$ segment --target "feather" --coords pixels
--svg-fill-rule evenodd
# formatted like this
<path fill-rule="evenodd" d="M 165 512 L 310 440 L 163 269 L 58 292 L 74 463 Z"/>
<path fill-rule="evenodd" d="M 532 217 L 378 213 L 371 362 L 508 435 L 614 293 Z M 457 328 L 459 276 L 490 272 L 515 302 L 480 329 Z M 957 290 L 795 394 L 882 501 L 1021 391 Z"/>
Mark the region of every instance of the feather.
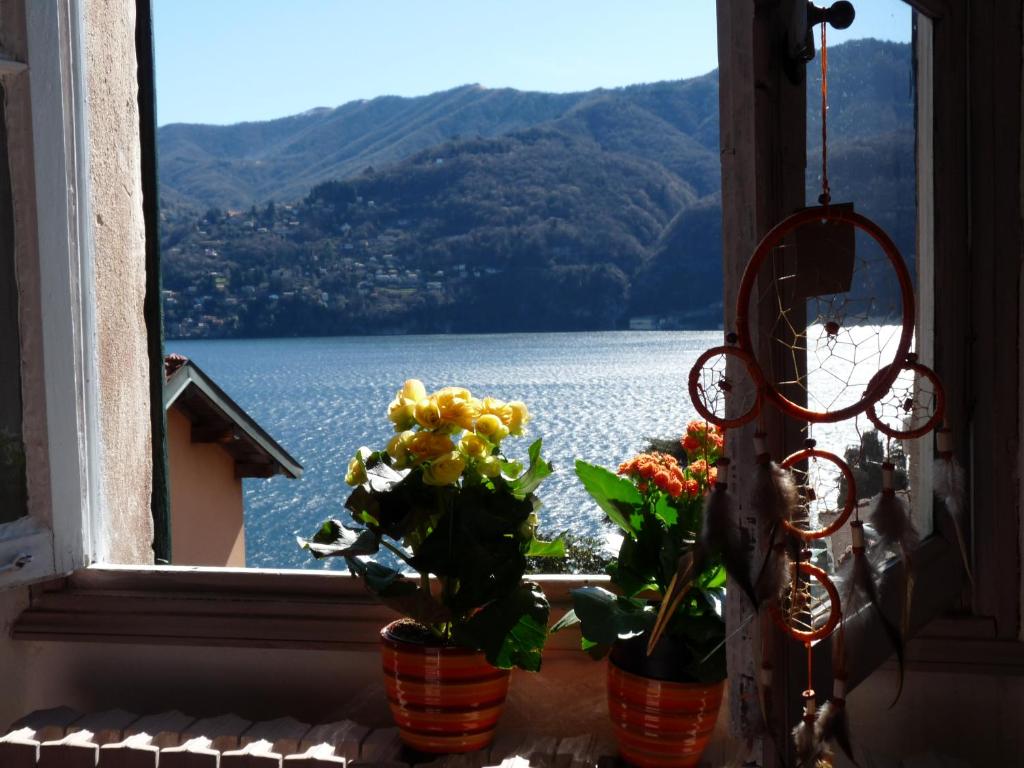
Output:
<path fill-rule="evenodd" d="M 704 518 L 701 532 L 700 545 L 708 554 L 720 556 L 727 573 L 743 590 L 756 607 L 757 602 L 750 575 L 750 564 L 738 524 L 733 518 L 733 500 L 726 483 L 718 480 L 708 496 L 704 511 Z M 719 477 L 724 477 L 723 460 L 719 460 Z"/>
<path fill-rule="evenodd" d="M 874 507 L 870 517 L 870 522 L 878 534 L 881 545 L 898 552 L 904 557 L 916 548 L 919 542 L 919 535 L 910 517 L 905 501 L 893 492 L 884 491 L 874 499 Z"/>
<path fill-rule="evenodd" d="M 798 490 L 790 472 L 772 461 L 766 449 L 764 435 L 759 433 L 754 437 L 757 462 L 750 505 L 757 519 L 759 540 L 764 556 L 753 586 L 758 602 L 776 600 L 787 582 L 787 575 L 790 570 L 784 547 L 780 548 L 779 533 L 782 528 L 779 521 L 792 519 L 799 502 Z"/>
<path fill-rule="evenodd" d="M 908 507 L 904 499 L 895 493 L 893 481 L 895 466 L 889 461 L 882 463 L 882 491 L 873 501 L 873 509 L 869 519 L 879 536 L 881 544 L 895 551 L 899 551 L 904 558 L 919 545 L 920 537 L 911 519 Z"/>
<path fill-rule="evenodd" d="M 963 523 L 964 503 L 966 498 L 964 470 L 955 457 L 952 450 L 952 439 L 950 431 L 946 426 L 937 431 L 937 438 L 939 459 L 934 468 L 934 493 L 943 503 L 948 514 L 956 537 L 964 568 L 969 580 L 973 583 L 973 577 L 969 564 L 966 542 L 963 532 Z"/>
<path fill-rule="evenodd" d="M 916 549 L 920 541 L 919 535 L 911 519 L 907 504 L 893 489 L 893 480 L 894 466 L 888 462 L 882 464 L 882 492 L 875 498 L 870 520 L 879 536 L 879 545 L 887 549 L 900 552 L 904 568 L 904 595 L 902 603 L 901 620 L 902 636 L 908 635 L 914 584 L 914 576 L 911 558 L 911 552 Z"/>
<path fill-rule="evenodd" d="M 880 605 L 877 590 L 877 573 L 865 550 L 863 521 L 855 520 L 850 523 L 852 542 L 852 556 L 841 567 L 838 577 L 844 586 L 841 596 L 841 602 L 846 616 L 855 615 L 861 607 L 866 605 L 871 607 L 892 647 L 896 657 L 898 666 L 898 687 L 893 703 L 900 698 L 904 680 L 904 647 L 903 636 L 898 626 L 886 616 Z"/>
<path fill-rule="evenodd" d="M 850 761 L 857 765 L 853 752 L 850 738 L 849 721 L 844 699 L 834 697 L 823 705 L 816 721 L 815 728 L 818 740 L 824 744 L 834 743 L 840 748 Z"/>
<path fill-rule="evenodd" d="M 760 534 L 764 536 L 769 533 L 773 533 L 781 519 L 791 519 L 799 503 L 799 492 L 790 472 L 771 460 L 769 454 L 762 450 L 764 438 L 755 436 L 758 454 L 751 500 L 751 507 L 758 520 Z"/>
<path fill-rule="evenodd" d="M 962 467 L 952 454 L 945 456 L 940 453 L 940 460 L 936 466 L 934 485 L 935 494 L 944 502 L 948 510 L 958 516 L 962 513 L 962 508 L 965 495 L 965 486 L 964 471 Z"/>
<path fill-rule="evenodd" d="M 813 696 L 813 691 L 806 691 L 804 695 L 805 699 L 805 711 L 801 720 L 793 730 L 792 734 L 797 768 L 817 768 L 823 764 L 828 766 L 831 753 L 826 744 L 820 739 L 816 725 L 815 706 Z"/>
<path fill-rule="evenodd" d="M 755 586 L 755 595 L 760 603 L 768 603 L 777 601 L 791 582 L 793 570 L 793 562 L 786 550 L 786 546 L 783 542 L 779 542 L 774 545 L 764 561 L 759 578 Z"/>

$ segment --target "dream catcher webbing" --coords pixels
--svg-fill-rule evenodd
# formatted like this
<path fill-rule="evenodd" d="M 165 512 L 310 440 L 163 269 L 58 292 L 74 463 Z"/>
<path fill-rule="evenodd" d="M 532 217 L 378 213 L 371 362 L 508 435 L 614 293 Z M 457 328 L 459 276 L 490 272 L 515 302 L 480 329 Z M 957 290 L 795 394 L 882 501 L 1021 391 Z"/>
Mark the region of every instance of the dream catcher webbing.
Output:
<path fill-rule="evenodd" d="M 822 97 L 822 188 L 819 206 L 795 212 L 773 227 L 757 245 L 745 269 L 737 298 L 735 332 L 726 335 L 726 343 L 703 352 L 689 373 L 688 386 L 695 408 L 707 421 L 730 430 L 758 420 L 752 469 L 750 508 L 757 519 L 759 548 L 750 562 L 736 562 L 727 568 L 762 617 L 762 643 L 773 624 L 783 636 L 806 647 L 808 683 L 803 692 L 803 717 L 791 734 L 799 765 L 813 766 L 828 759 L 833 744 L 852 757 L 845 704 L 847 646 L 845 618 L 863 609 L 879 615 L 898 657 L 902 690 L 902 645 L 908 626 L 913 584 L 912 553 L 918 542 L 906 501 L 894 485 L 893 442 L 918 438 L 939 427 L 939 460 L 934 488 L 956 523 L 963 505 L 963 472 L 953 457 L 951 437 L 943 420 L 945 402 L 941 380 L 912 354 L 915 307 L 912 280 L 898 248 L 881 227 L 849 206 L 832 204 L 827 162 L 827 48 L 823 23 L 821 35 Z M 887 453 L 881 490 L 871 503 L 872 551 L 891 551 L 902 556 L 906 581 L 902 622 L 886 617 L 878 602 L 878 580 L 861 519 L 854 472 L 840 456 L 808 440 L 805 448 L 775 464 L 765 447 L 764 408 L 772 408 L 803 425 L 844 421 L 864 414 L 886 439 Z M 848 525 L 853 549 L 841 570 L 840 588 L 814 560 L 810 545 L 833 535 Z M 833 637 L 833 696 L 819 710 L 813 688 L 813 644 Z M 767 650 L 762 649 L 760 688 L 769 689 L 773 673 Z M 723 507 L 709 503 L 716 528 L 723 528 Z M 751 323 L 767 333 L 768 341 L 755 344 Z M 805 301 L 806 322 L 790 308 Z M 958 524 L 956 528 L 966 568 L 967 553 Z M 768 697 L 762 692 L 762 711 L 769 722 Z M 772 366 L 780 356 L 790 365 Z M 776 317 L 766 330 L 765 317 Z M 818 393 L 814 382 L 826 382 Z"/>

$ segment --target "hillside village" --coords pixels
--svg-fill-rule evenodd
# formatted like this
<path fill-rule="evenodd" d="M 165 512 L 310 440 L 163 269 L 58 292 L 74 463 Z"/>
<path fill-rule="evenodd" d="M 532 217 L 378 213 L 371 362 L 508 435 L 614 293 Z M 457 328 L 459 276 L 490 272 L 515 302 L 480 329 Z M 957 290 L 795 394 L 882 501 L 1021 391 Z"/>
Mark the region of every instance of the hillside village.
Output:
<path fill-rule="evenodd" d="M 578 94 L 540 94 L 469 86 L 414 99 L 387 97 L 274 121 L 226 126 L 169 125 L 160 129 L 164 318 L 167 337 L 196 338 L 362 334 L 693 328 L 716 327 L 721 318 L 720 217 L 717 129 L 717 72 L 699 78 Z M 913 201 L 914 158 L 912 99 L 897 73 L 905 71 L 908 45 L 864 40 L 835 47 L 836 75 L 830 165 L 834 191 L 847 197 L 873 201 L 876 215 L 911 261 L 914 245 L 913 219 L 904 208 Z M 809 135 L 813 138 L 817 116 L 810 110 Z M 293 197 L 269 200 L 271 189 Z M 809 171 L 808 189 L 818 183 Z"/>

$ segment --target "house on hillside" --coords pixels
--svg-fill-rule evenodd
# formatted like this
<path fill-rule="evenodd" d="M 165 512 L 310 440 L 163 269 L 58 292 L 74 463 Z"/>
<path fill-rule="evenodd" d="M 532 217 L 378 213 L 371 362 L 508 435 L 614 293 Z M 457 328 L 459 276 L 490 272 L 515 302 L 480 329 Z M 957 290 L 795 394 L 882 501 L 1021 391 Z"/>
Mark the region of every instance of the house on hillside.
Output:
<path fill-rule="evenodd" d="M 164 408 L 167 420 L 167 452 L 172 563 L 177 565 L 227 566 L 244 567 L 245 547 L 242 479 L 248 477 L 266 478 L 280 474 L 297 480 L 304 469 L 208 376 L 192 360 L 172 353 L 165 358 Z"/>

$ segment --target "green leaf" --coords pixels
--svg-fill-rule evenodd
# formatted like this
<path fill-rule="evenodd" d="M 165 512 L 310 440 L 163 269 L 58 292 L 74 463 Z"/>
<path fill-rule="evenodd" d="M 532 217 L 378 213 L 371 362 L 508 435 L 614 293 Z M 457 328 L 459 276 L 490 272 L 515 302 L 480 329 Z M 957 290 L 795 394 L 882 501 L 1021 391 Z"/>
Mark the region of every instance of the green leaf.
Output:
<path fill-rule="evenodd" d="M 550 633 L 555 633 L 579 624 L 579 620 L 574 610 L 570 609 L 549 629 Z"/>
<path fill-rule="evenodd" d="M 455 625 L 454 641 L 459 645 L 483 651 L 489 663 L 498 668 L 505 669 L 516 667 L 531 671 L 540 670 L 542 650 L 548 634 L 547 625 L 549 613 L 549 604 L 539 586 L 525 581 L 509 595 L 491 603 L 463 623 Z"/>
<path fill-rule="evenodd" d="M 530 540 L 525 554 L 529 557 L 539 557 L 562 558 L 566 556 L 565 540 L 560 537 L 552 541 L 543 541 L 535 537 Z"/>
<path fill-rule="evenodd" d="M 362 577 L 365 585 L 383 604 L 426 626 L 447 622 L 451 620 L 451 613 L 416 582 L 405 577 L 397 571 L 372 561 L 364 561 L 354 558 L 347 558 L 348 566 L 353 573 Z"/>
<path fill-rule="evenodd" d="M 654 514 L 665 526 L 670 528 L 678 523 L 679 514 L 678 509 L 672 505 L 668 496 L 663 494 L 658 497 L 654 509 Z"/>
<path fill-rule="evenodd" d="M 651 532 L 641 532 L 640 538 L 623 537 L 616 560 L 609 564 L 607 570 L 613 582 L 626 596 L 631 597 L 642 591 L 651 589 L 660 591 L 657 575 L 662 540 L 661 531 L 657 529 L 656 536 L 646 535 Z M 674 571 L 675 564 L 671 564 Z"/>
<path fill-rule="evenodd" d="M 529 448 L 529 454 L 530 464 L 525 472 L 509 484 L 510 491 L 518 499 L 525 499 L 529 494 L 533 493 L 544 479 L 553 473 L 553 469 L 550 463 L 541 458 L 540 454 L 542 441 L 538 438 Z"/>
<path fill-rule="evenodd" d="M 611 651 L 611 645 L 592 642 L 585 637 L 581 637 L 581 649 L 596 661 L 603 659 Z"/>
<path fill-rule="evenodd" d="M 572 596 L 575 614 L 579 619 L 583 636 L 592 643 L 609 645 L 618 639 L 626 639 L 639 635 L 652 628 L 656 617 L 654 610 L 647 607 L 639 601 L 630 598 L 620 597 L 600 587 L 583 587 L 572 591 Z"/>
<path fill-rule="evenodd" d="M 699 592 L 704 598 L 707 603 L 718 618 L 724 621 L 724 611 L 725 587 L 718 587 L 716 588 L 699 588 Z"/>
<path fill-rule="evenodd" d="M 705 569 L 698 578 L 698 584 L 706 589 L 725 588 L 727 575 L 723 566 L 719 564 Z"/>
<path fill-rule="evenodd" d="M 636 538 L 638 529 L 630 522 L 630 518 L 635 515 L 643 500 L 639 491 L 631 481 L 619 476 L 605 468 L 578 460 L 575 465 L 576 473 L 589 494 L 610 519 L 631 537 Z"/>
<path fill-rule="evenodd" d="M 316 559 L 332 556 L 343 556 L 350 557 L 376 554 L 379 550 L 379 536 L 371 530 L 355 530 L 344 527 L 337 519 L 331 519 L 324 522 L 311 539 L 297 537 L 298 546 L 308 550 Z"/>

